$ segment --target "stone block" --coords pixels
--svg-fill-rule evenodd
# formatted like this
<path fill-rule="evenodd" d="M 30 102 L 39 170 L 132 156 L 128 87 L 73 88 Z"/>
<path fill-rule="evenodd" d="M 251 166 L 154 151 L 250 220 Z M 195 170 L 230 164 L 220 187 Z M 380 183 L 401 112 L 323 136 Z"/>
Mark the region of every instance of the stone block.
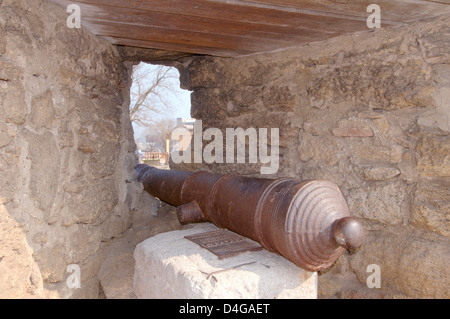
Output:
<path fill-rule="evenodd" d="M 65 275 L 66 267 L 66 262 L 67 252 L 62 242 L 57 242 L 55 243 L 50 243 L 34 251 L 33 256 L 35 260 L 39 267 L 42 278 L 46 283 L 56 283 L 62 281 Z"/>
<path fill-rule="evenodd" d="M 223 119 L 225 116 L 225 111 L 228 101 L 225 94 L 221 93 L 218 89 L 207 88 L 203 88 L 195 91 L 191 94 L 191 116 L 198 119 L 208 118 L 209 119 Z M 200 107 L 205 106 L 207 107 Z"/>
<path fill-rule="evenodd" d="M 450 236 L 450 203 L 448 199 L 448 191 L 450 188 L 450 181 L 420 181 L 417 185 L 413 198 L 414 198 L 413 205 L 413 214 L 412 223 L 415 225 L 426 228 L 443 236 Z"/>
<path fill-rule="evenodd" d="M 0 25 L 0 55 L 3 55 L 5 53 L 6 49 L 6 32 L 4 30 L 3 26 Z M 1 20 L 0 22 L 1 24 Z"/>
<path fill-rule="evenodd" d="M 399 169 L 395 167 L 387 166 L 378 166 L 374 167 L 368 166 L 370 167 L 365 167 L 361 169 L 361 174 L 364 179 L 372 181 L 380 181 L 389 179 L 399 175 L 401 173 Z"/>
<path fill-rule="evenodd" d="M 361 187 L 352 189 L 348 197 L 348 202 L 351 212 L 357 216 L 362 218 L 379 222 L 390 225 L 403 225 L 408 221 L 409 215 L 409 211 L 407 205 L 407 192 L 406 187 L 401 181 L 378 186 L 372 186 L 370 190 Z"/>
<path fill-rule="evenodd" d="M 295 96 L 290 90 L 288 86 L 282 86 L 280 87 L 272 87 L 264 94 L 262 98 L 266 107 L 271 111 L 279 111 L 288 112 L 293 110 L 296 102 Z M 256 99 L 253 95 L 252 100 Z"/>
<path fill-rule="evenodd" d="M 38 283 L 33 283 L 35 273 L 33 265 L 32 251 L 27 242 L 27 238 L 23 228 L 19 225 L 9 213 L 5 206 L 0 205 L 0 298 L 5 299 L 27 298 L 29 293 L 33 291 L 32 287 L 38 285 Z"/>
<path fill-rule="evenodd" d="M 8 127 L 6 123 L 4 123 L 0 122 L 0 148 L 7 146 L 12 140 L 14 136 L 13 135 L 11 131 Z"/>
<path fill-rule="evenodd" d="M 194 299 L 225 298 L 237 299 L 246 298 L 252 299 L 267 298 L 284 298 L 313 299 L 317 297 L 317 273 L 309 272 L 304 270 L 277 254 L 271 253 L 266 250 L 242 253 L 236 256 L 219 260 L 217 256 L 187 239 L 183 236 L 219 229 L 213 225 L 206 222 L 186 230 L 167 232 L 150 238 L 144 241 L 137 246 L 134 253 L 135 263 L 134 288 L 137 298 L 167 298 Z"/>
<path fill-rule="evenodd" d="M 334 140 L 325 138 L 324 137 L 310 136 L 305 134 L 299 137 L 298 151 L 300 160 L 305 161 L 312 160 L 314 163 L 323 162 L 330 166 L 334 166 L 338 162 L 340 158 L 340 154 L 342 151 L 342 145 Z"/>
<path fill-rule="evenodd" d="M 45 298 L 94 297 L 98 296 L 98 273 L 102 256 L 99 246 L 104 238 L 118 237 L 130 224 L 130 210 L 123 201 L 129 195 L 123 170 L 128 152 L 126 142 L 133 140 L 132 126 L 128 118 L 127 90 L 124 86 L 127 78 L 124 67 L 117 51 L 109 42 L 96 37 L 85 29 L 70 30 L 63 24 L 53 23 L 68 18 L 65 9 L 43 0 L 0 0 L 0 150 L 0 210 L 4 203 L 12 221 L 17 221 L 17 226 L 11 223 L 4 224 L 0 215 L 0 296 L 5 297 L 21 298 L 31 293 Z M 80 264 L 82 279 L 81 289 L 71 290 L 66 286 L 66 266 L 72 263 Z"/>
<path fill-rule="evenodd" d="M 30 186 L 31 196 L 39 203 L 39 207 L 45 214 L 48 217 L 53 206 L 55 196 L 57 192 L 60 173 L 59 152 L 53 135 L 47 131 L 40 136 L 24 129 L 23 134 L 28 145 L 28 157 L 31 161 L 30 182 Z"/>
<path fill-rule="evenodd" d="M 190 65 L 188 70 L 180 71 L 181 77 L 181 87 L 185 89 L 191 90 L 195 88 L 202 87 L 211 87 L 215 85 L 218 81 L 217 76 L 218 73 L 213 71 L 214 70 L 208 62 L 211 60 L 207 58 L 205 59 L 194 59 Z"/>
<path fill-rule="evenodd" d="M 19 166 L 17 162 L 18 149 L 15 148 L 10 151 L 6 151 L 6 149 L 1 149 L 0 159 L 0 170 L 2 177 L 0 180 L 0 204 L 8 203 L 13 199 L 15 194 L 17 190 L 18 181 L 17 177 L 19 173 Z"/>
<path fill-rule="evenodd" d="M 0 101 L 1 105 L 0 110 L 0 117 L 4 118 L 7 123 L 12 123 L 18 125 L 24 124 L 26 120 L 27 113 L 27 109 L 25 101 L 25 90 L 23 86 L 20 82 L 7 82 L 8 86 L 5 92 L 6 96 L 0 89 Z M 4 99 L 1 97 L 4 96 Z"/>
<path fill-rule="evenodd" d="M 52 94 L 50 90 L 48 90 L 40 96 L 33 97 L 31 105 L 30 123 L 35 130 L 39 130 L 42 126 L 46 128 L 51 129 L 53 120 L 55 116 L 55 112 L 52 99 Z"/>
<path fill-rule="evenodd" d="M 86 181 L 90 184 L 84 187 L 79 193 L 73 193 L 67 194 L 67 200 L 61 211 L 61 223 L 65 226 L 69 226 L 76 223 L 87 224 L 99 224 L 109 217 L 113 208 L 118 204 L 117 189 L 114 180 L 110 178 L 106 178 L 95 181 Z M 78 191 L 79 183 L 76 183 L 67 185 L 69 191 Z"/>
<path fill-rule="evenodd" d="M 339 137 L 371 137 L 374 135 L 372 130 L 369 126 L 364 123 L 355 121 L 347 120 L 341 120 L 338 124 L 332 131 L 333 135 Z"/>
<path fill-rule="evenodd" d="M 448 280 L 450 275 L 449 262 L 450 251 L 447 237 L 440 240 L 429 240 L 418 237 L 416 233 L 401 233 L 395 234 L 383 231 L 368 232 L 364 242 L 356 254 L 350 255 L 350 266 L 362 284 L 366 282 L 371 273 L 366 270 L 369 265 L 374 264 L 380 266 L 381 284 L 380 290 L 402 293 L 411 298 L 450 298 Z"/>
<path fill-rule="evenodd" d="M 439 176 L 446 177 L 450 176 L 450 139 L 446 136 L 425 136 L 419 140 L 416 149 L 418 154 L 417 165 L 420 175 L 434 177 Z"/>
<path fill-rule="evenodd" d="M 404 149 L 399 145 L 393 144 L 389 147 L 379 145 L 375 145 L 368 143 L 355 143 L 348 146 L 346 151 L 353 162 L 358 163 L 366 163 L 371 164 L 376 163 L 380 163 L 397 164 L 402 162 L 402 157 Z"/>
<path fill-rule="evenodd" d="M 20 78 L 20 74 L 24 71 L 22 70 L 16 66 L 10 63 L 2 61 L 0 61 L 0 80 L 5 81 L 16 81 Z"/>

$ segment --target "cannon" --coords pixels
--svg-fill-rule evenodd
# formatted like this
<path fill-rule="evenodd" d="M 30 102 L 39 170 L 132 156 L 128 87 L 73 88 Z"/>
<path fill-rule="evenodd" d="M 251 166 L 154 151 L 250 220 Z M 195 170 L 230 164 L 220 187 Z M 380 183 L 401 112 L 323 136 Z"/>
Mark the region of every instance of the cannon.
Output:
<path fill-rule="evenodd" d="M 143 184 L 144 190 L 163 201 L 177 207 L 177 218 L 181 224 L 204 222 L 211 222 L 220 228 L 224 228 L 260 243 L 265 249 L 279 254 L 307 271 L 319 271 L 330 267 L 346 249 L 356 249 L 363 243 L 364 229 L 358 220 L 350 216 L 349 209 L 345 198 L 336 184 L 325 180 L 315 180 L 301 181 L 291 178 L 270 179 L 237 175 L 220 175 L 204 171 L 192 172 L 160 169 L 139 163 L 136 167 L 136 179 Z"/>

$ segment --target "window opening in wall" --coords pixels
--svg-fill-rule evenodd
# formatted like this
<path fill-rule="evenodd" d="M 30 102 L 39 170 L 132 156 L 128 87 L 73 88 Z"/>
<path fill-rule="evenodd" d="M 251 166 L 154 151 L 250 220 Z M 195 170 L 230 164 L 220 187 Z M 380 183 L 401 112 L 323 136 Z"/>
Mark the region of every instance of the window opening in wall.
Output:
<path fill-rule="evenodd" d="M 160 65 L 154 65 L 141 62 L 141 63 L 133 67 L 132 80 L 133 81 L 130 93 L 130 117 L 133 127 L 139 162 L 160 168 L 169 169 L 169 162 L 170 154 L 174 151 L 184 151 L 189 145 L 195 119 L 190 118 L 190 91 L 180 89 L 179 73 L 177 68 Z M 173 139 L 171 134 L 174 129 L 181 127 L 185 128 L 189 136 Z"/>

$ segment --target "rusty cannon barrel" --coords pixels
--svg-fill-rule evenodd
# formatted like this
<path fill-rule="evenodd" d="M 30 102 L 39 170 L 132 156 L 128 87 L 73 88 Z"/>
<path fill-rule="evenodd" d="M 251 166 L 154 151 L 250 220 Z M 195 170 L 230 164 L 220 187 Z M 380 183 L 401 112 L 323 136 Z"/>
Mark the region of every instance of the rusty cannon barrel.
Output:
<path fill-rule="evenodd" d="M 345 250 L 358 248 L 363 241 L 364 233 L 361 223 L 349 215 L 348 205 L 338 186 L 329 181 L 321 180 L 300 181 L 290 178 L 268 179 L 235 175 L 221 175 L 203 171 L 191 172 L 158 169 L 144 164 L 136 166 L 137 180 L 142 183 L 147 192 L 165 202 L 177 207 L 177 216 L 181 224 L 210 221 L 220 228 L 225 228 L 258 242 L 266 249 L 280 254 L 300 267 L 309 271 L 317 271 L 329 268 Z"/>

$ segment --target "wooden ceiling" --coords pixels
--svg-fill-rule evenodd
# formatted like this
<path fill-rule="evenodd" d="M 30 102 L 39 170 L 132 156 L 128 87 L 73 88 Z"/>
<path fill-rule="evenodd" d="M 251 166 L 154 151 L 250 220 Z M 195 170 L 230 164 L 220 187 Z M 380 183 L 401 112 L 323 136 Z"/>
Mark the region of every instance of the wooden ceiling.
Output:
<path fill-rule="evenodd" d="M 179 52 L 233 57 L 277 50 L 323 40 L 343 34 L 369 30 L 366 23 L 368 17 L 367 6 L 373 2 L 381 7 L 381 27 L 388 27 L 450 12 L 450 0 L 290 0 L 108 0 L 49 0 L 65 8 L 70 4 L 78 4 L 81 8 L 81 23 L 96 35 L 102 36 L 114 44 L 133 47 L 157 49 Z"/>

